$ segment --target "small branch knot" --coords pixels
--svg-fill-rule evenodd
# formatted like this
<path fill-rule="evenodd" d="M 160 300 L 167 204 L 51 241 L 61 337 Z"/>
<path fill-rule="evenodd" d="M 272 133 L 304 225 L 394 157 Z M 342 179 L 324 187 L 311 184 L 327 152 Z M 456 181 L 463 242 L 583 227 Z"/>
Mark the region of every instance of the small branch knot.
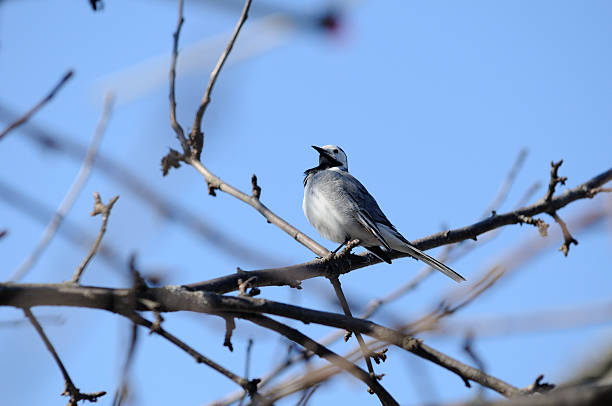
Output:
<path fill-rule="evenodd" d="M 525 394 L 545 393 L 555 388 L 555 385 L 546 382 L 542 382 L 544 375 L 540 374 L 533 383 L 528 386 L 521 391 Z"/>
<path fill-rule="evenodd" d="M 243 388 L 248 394 L 251 398 L 257 392 L 257 388 L 258 384 L 262 381 L 258 378 L 250 380 L 243 386 Z"/>
<path fill-rule="evenodd" d="M 564 186 L 567 179 L 567 177 L 558 177 L 558 169 L 562 164 L 564 160 L 561 160 L 557 162 L 551 162 L 550 180 L 549 182 L 548 189 L 544 197 L 544 201 L 549 202 L 551 201 L 555 191 L 556 186 L 560 183 Z"/>
<path fill-rule="evenodd" d="M 227 347 L 232 353 L 233 351 L 233 346 L 231 342 L 231 339 L 233 331 L 236 327 L 234 318 L 232 317 L 225 317 L 226 329 L 224 339 L 223 346 Z"/>
<path fill-rule="evenodd" d="M 258 186 L 257 179 L 257 177 L 254 173 L 251 178 L 252 190 L 252 195 L 255 199 L 259 199 L 261 194 L 261 188 L 262 187 Z"/>
<path fill-rule="evenodd" d="M 212 196 L 216 196 L 216 194 L 215 190 L 216 190 L 220 189 L 219 185 L 210 181 L 207 181 L 207 188 L 208 194 Z"/>
<path fill-rule="evenodd" d="M 163 176 L 166 176 L 171 168 L 180 168 L 180 162 L 184 160 L 184 156 L 174 149 L 170 148 L 168 154 L 163 157 L 161 161 L 162 173 Z"/>
<path fill-rule="evenodd" d="M 377 363 L 375 364 L 380 364 L 381 362 L 385 362 L 387 358 L 386 352 L 387 354 L 388 349 L 386 348 L 380 351 L 374 351 L 370 352 L 370 357 Z"/>
<path fill-rule="evenodd" d="M 247 290 L 250 286 L 252 282 L 256 280 L 257 278 L 256 276 L 252 276 L 250 277 L 244 281 L 242 279 L 238 279 L 238 282 L 239 296 L 251 296 Z M 253 289 L 251 289 L 252 293 Z"/>
<path fill-rule="evenodd" d="M 532 225 L 538 228 L 539 234 L 543 237 L 547 237 L 548 233 L 549 224 L 544 221 L 540 219 L 527 216 L 523 215 L 519 215 L 518 218 L 519 224 L 527 224 Z"/>
<path fill-rule="evenodd" d="M 98 192 L 94 192 L 94 207 L 90 215 L 95 216 L 101 214 L 104 216 L 108 216 L 112 208 L 118 199 L 119 197 L 118 195 L 111 198 L 108 204 L 104 204 L 101 200 L 101 198 Z"/>

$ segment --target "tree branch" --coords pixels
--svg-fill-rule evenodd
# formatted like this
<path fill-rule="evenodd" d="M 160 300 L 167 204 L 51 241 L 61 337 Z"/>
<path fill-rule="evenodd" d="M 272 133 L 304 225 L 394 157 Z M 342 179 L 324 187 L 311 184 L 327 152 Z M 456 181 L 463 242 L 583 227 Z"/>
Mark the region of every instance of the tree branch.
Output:
<path fill-rule="evenodd" d="M 240 386 L 252 396 L 256 394 L 258 379 L 249 380 L 241 377 L 228 370 L 222 366 L 203 355 L 158 325 L 144 318 L 134 311 L 123 315 L 129 318 L 136 324 L 146 327 L 151 331 L 163 337 L 181 349 L 194 358 L 196 362 L 205 364 L 234 382 Z"/>
<path fill-rule="evenodd" d="M 30 321 L 43 341 L 46 347 L 53 357 L 57 364 L 63 376 L 65 383 L 65 388 L 62 394 L 64 396 L 70 396 L 68 406 L 76 406 L 80 400 L 86 400 L 90 402 L 97 402 L 98 398 L 103 396 L 107 393 L 104 391 L 89 393 L 81 393 L 77 387 L 75 386 L 62 362 L 49 339 L 46 335 L 43 329 L 29 308 L 23 308 L 24 314 Z"/>
<path fill-rule="evenodd" d="M 183 149 L 183 153 L 187 156 L 190 152 L 189 146 L 185 137 L 183 129 L 176 119 L 175 83 L 176 75 L 176 66 L 178 58 L 178 45 L 181 28 L 184 22 L 183 13 L 183 0 L 179 0 L 178 7 L 178 14 L 176 30 L 173 34 L 173 43 L 171 67 L 169 73 L 169 78 L 170 88 L 169 92 L 170 112 L 170 117 L 171 125 L 177 136 Z"/>
<path fill-rule="evenodd" d="M 22 278 L 31 268 L 36 262 L 54 236 L 58 228 L 83 188 L 91 172 L 94 161 L 111 113 L 113 101 L 112 95 L 107 95 L 102 113 L 89 146 L 86 156 L 74 181 L 56 212 L 46 228 L 39 242 L 33 251 L 15 272 L 9 280 L 16 281 Z"/>
<path fill-rule="evenodd" d="M 201 124 L 203 116 L 209 103 L 212 90 L 216 82 L 220 72 L 228 57 L 231 51 L 243 25 L 248 17 L 248 13 L 253 0 L 246 0 L 240 17 L 230 40 L 227 45 L 225 50 L 219 59 L 215 67 L 211 73 L 207 87 L 196 113 L 189 138 L 190 146 L 193 148 L 191 156 L 199 161 L 203 143 L 203 135 L 201 129 Z"/>
<path fill-rule="evenodd" d="M 474 238 L 489 231 L 508 225 L 521 223 L 523 216 L 533 216 L 553 210 L 558 210 L 579 199 L 592 198 L 598 193 L 606 190 L 600 187 L 612 179 L 612 169 L 609 169 L 584 183 L 553 198 L 548 202 L 542 200 L 531 205 L 509 212 L 492 216 L 468 226 L 452 230 L 441 232 L 419 239 L 411 241 L 414 246 L 421 250 L 425 250 Z M 220 293 L 227 293 L 237 290 L 238 279 L 243 278 L 256 277 L 251 283 L 252 287 L 291 285 L 304 280 L 327 275 L 327 266 L 320 261 L 314 260 L 305 263 L 279 268 L 248 271 L 244 271 L 239 274 L 232 274 L 206 281 L 185 285 L 189 289 L 210 291 Z M 382 262 L 369 253 L 363 253 L 358 255 L 350 255 L 350 265 L 341 272 L 348 272 Z M 390 254 L 393 259 L 409 256 L 395 251 Z M 246 194 L 245 197 L 243 201 L 249 201 Z"/>
<path fill-rule="evenodd" d="M 21 117 L 8 126 L 7 128 L 0 133 L 0 140 L 11 131 L 15 129 L 20 126 L 26 122 L 39 110 L 52 99 L 55 95 L 67 82 L 73 75 L 74 73 L 71 69 L 64 74 L 64 75 L 56 86 L 39 102 L 35 105 L 27 112 Z"/>
<path fill-rule="evenodd" d="M 158 312 L 189 311 L 211 314 L 218 314 L 222 312 L 254 314 L 264 313 L 286 317 L 308 323 L 314 323 L 362 333 L 391 344 L 432 362 L 458 375 L 467 384 L 471 380 L 496 391 L 505 396 L 517 395 L 519 389 L 443 354 L 408 335 L 366 320 L 357 319 L 338 314 L 302 308 L 297 306 L 260 299 L 244 297 L 224 296 L 208 292 L 192 292 L 177 286 L 169 286 L 160 288 L 149 288 L 139 294 L 139 302 L 137 310 L 151 310 L 142 303 L 146 301 L 158 304 Z M 19 307 L 42 306 L 72 306 L 102 309 L 129 316 L 134 312 L 129 297 L 133 293 L 131 289 L 115 289 L 48 284 L 28 285 L 0 284 L 0 305 Z"/>
<path fill-rule="evenodd" d="M 99 195 L 98 192 L 94 192 L 94 208 L 90 216 L 94 216 L 98 214 L 102 214 L 102 223 L 98 234 L 89 252 L 83 261 L 75 271 L 70 281 L 72 283 L 78 284 L 82 275 L 82 274 L 89 263 L 98 250 L 100 246 L 103 237 L 106 231 L 107 224 L 112 208 L 119 197 L 119 196 L 112 197 L 107 205 L 103 204 Z"/>
<path fill-rule="evenodd" d="M 303 334 L 299 331 L 265 316 L 258 314 L 254 314 L 232 313 L 233 316 L 242 318 L 274 331 L 299 344 L 306 349 L 327 360 L 334 365 L 346 371 L 366 384 L 379 398 L 383 405 L 398 405 L 397 401 L 380 385 L 376 378 L 332 351 Z"/>

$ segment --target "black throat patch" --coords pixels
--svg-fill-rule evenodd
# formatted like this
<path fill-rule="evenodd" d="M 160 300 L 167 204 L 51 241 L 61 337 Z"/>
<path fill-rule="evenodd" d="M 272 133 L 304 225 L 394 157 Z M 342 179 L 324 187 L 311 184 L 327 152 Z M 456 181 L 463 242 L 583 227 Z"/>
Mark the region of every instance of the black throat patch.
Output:
<path fill-rule="evenodd" d="M 328 169 L 335 167 L 339 167 L 342 166 L 342 163 L 333 158 L 326 154 L 320 154 L 319 159 L 319 165 L 315 167 L 308 169 L 304 172 L 305 177 L 303 182 L 305 187 L 310 176 L 320 171 Z"/>

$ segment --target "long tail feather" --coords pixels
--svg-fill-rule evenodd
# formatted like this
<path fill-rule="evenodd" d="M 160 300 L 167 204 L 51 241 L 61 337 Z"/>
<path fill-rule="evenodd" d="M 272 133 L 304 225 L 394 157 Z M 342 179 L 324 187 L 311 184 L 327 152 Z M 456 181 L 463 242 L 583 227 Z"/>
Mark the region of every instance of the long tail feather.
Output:
<path fill-rule="evenodd" d="M 441 262 L 412 246 L 408 244 L 404 244 L 400 252 L 404 252 L 421 261 L 441 272 L 452 279 L 457 282 L 461 282 L 466 280 L 462 276 Z"/>

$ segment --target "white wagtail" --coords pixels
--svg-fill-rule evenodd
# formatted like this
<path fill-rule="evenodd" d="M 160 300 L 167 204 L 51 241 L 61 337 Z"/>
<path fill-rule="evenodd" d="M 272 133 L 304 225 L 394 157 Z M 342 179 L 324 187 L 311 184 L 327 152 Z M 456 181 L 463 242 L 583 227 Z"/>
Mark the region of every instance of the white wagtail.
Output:
<path fill-rule="evenodd" d="M 388 253 L 392 250 L 400 251 L 422 261 L 458 282 L 466 280 L 463 277 L 444 264 L 412 246 L 396 229 L 383 213 L 376 201 L 361 183 L 348 172 L 347 157 L 345 153 L 339 146 L 327 145 L 322 147 L 312 146 L 319 154 L 319 165 L 305 171 L 303 210 L 308 220 L 321 235 L 327 239 L 341 244 L 334 252 L 353 239 L 358 239 L 361 245 L 377 257 L 386 262 L 392 263 Z"/>

